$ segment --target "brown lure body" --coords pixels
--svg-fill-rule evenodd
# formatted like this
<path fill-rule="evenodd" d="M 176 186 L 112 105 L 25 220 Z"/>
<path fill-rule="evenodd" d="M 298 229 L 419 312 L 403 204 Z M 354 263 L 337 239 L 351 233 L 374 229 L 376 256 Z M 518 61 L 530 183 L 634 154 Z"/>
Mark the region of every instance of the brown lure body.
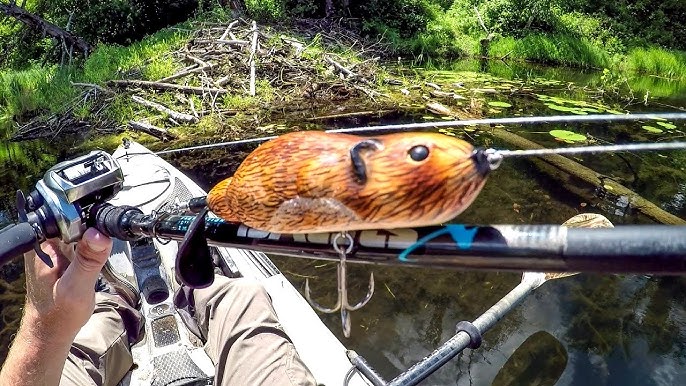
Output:
<path fill-rule="evenodd" d="M 243 223 L 253 228 L 278 233 L 309 233 L 425 226 L 445 222 L 455 217 L 470 205 L 483 187 L 489 169 L 483 165 L 483 157 L 476 157 L 472 146 L 464 141 L 437 133 L 402 133 L 379 136 L 371 138 L 345 134 L 306 131 L 286 134 L 263 144 L 246 158 L 233 176 L 217 184 L 208 194 L 207 201 L 210 210 L 227 221 Z"/>

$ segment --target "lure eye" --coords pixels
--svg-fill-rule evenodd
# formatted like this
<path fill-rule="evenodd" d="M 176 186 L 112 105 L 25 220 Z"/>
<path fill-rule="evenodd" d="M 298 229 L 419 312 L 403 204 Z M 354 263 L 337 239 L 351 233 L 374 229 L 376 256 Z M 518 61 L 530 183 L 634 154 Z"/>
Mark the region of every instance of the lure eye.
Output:
<path fill-rule="evenodd" d="M 411 159 L 418 162 L 424 160 L 428 157 L 429 153 L 429 149 L 426 146 L 420 145 L 411 148 L 408 152 L 408 155 L 409 153 Z"/>

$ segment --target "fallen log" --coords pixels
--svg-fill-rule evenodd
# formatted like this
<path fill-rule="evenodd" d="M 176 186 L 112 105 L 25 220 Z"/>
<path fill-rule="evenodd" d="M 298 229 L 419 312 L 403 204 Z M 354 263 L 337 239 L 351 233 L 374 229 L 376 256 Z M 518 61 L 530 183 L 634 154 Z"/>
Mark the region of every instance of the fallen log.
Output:
<path fill-rule="evenodd" d="M 108 87 L 119 87 L 121 88 L 136 87 L 168 91 L 171 90 L 190 94 L 203 95 L 207 93 L 218 94 L 226 94 L 228 90 L 215 88 L 208 88 L 178 85 L 174 84 L 157 82 L 138 80 L 112 80 L 107 82 Z"/>
<path fill-rule="evenodd" d="M 166 141 L 177 138 L 176 136 L 165 129 L 146 123 L 131 120 L 128 123 L 128 125 L 131 130 L 143 132 L 161 140 Z"/>
<path fill-rule="evenodd" d="M 194 123 L 198 121 L 198 120 L 195 116 L 188 114 L 175 111 L 155 102 L 149 101 L 141 97 L 137 96 L 132 96 L 132 98 L 135 102 L 147 107 L 151 108 L 168 115 L 176 121 L 180 121 L 186 123 Z"/>
<path fill-rule="evenodd" d="M 13 0 L 8 3 L 0 3 L 0 12 L 21 22 L 30 28 L 36 30 L 52 37 L 59 41 L 64 42 L 67 46 L 72 47 L 83 53 L 86 57 L 91 49 L 90 45 L 82 38 L 47 21 L 21 7 L 16 5 Z"/>
<path fill-rule="evenodd" d="M 568 158 L 561 155 L 549 155 L 542 157 L 532 157 L 526 159 L 537 165 L 541 170 L 562 182 L 567 190 L 585 197 L 594 196 L 593 192 L 599 188 L 609 191 L 618 196 L 625 196 L 628 200 L 629 206 L 656 222 L 673 225 L 686 225 L 686 221 L 662 209 L 653 203 L 626 187 L 610 179 L 606 178 L 601 174 Z M 541 149 L 545 147 L 511 132 L 501 129 L 493 128 L 484 130 L 499 139 L 519 149 Z M 593 191 L 586 190 L 579 185 L 581 181 L 593 187 Z M 559 173 L 563 171 L 566 175 Z"/>

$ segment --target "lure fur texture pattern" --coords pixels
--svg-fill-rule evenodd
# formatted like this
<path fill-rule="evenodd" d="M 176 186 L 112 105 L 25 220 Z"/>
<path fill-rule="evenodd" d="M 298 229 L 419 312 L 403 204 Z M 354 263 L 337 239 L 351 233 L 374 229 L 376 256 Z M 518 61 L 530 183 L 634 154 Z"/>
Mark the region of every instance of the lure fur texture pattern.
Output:
<path fill-rule="evenodd" d="M 488 169 L 469 143 L 456 138 L 436 133 L 400 133 L 370 137 L 313 131 L 300 131 L 283 135 L 261 145 L 244 160 L 233 176 L 217 184 L 208 194 L 207 201 L 210 210 L 226 221 L 239 222 L 256 229 L 280 233 L 309 233 L 425 226 L 442 223 L 454 218 L 471 204 L 485 183 Z"/>

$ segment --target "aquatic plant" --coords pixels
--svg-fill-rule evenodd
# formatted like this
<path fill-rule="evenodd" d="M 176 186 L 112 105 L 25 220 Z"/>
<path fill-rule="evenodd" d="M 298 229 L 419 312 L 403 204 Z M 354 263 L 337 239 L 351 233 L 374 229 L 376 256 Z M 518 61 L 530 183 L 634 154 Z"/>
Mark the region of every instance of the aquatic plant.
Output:
<path fill-rule="evenodd" d="M 587 137 L 581 134 L 575 133 L 570 131 L 557 129 L 549 131 L 549 134 L 561 141 L 568 143 L 574 143 L 586 141 Z"/>

